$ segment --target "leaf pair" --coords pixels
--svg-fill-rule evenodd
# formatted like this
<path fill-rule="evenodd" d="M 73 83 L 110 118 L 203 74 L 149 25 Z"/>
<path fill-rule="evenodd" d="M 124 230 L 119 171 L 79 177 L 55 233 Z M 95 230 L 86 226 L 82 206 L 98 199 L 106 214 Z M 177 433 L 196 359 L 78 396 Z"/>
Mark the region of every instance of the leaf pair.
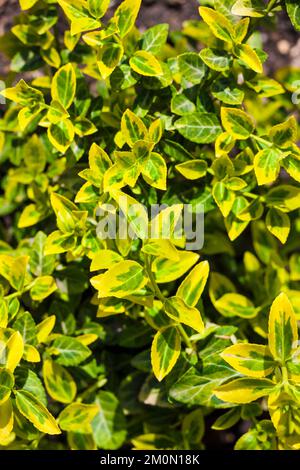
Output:
<path fill-rule="evenodd" d="M 269 335 L 268 333 L 269 347 L 265 346 L 252 344 L 236 344 L 224 350 L 221 357 L 240 373 L 247 376 L 247 378 L 242 378 L 226 384 L 215 391 L 217 397 L 225 401 L 236 403 L 247 403 L 253 401 L 274 391 L 280 386 L 271 380 L 264 378 L 274 373 L 276 367 L 292 369 L 297 369 L 297 362 L 293 362 L 293 354 L 297 350 L 298 332 L 296 318 L 290 302 L 285 294 L 281 293 L 274 301 L 271 307 L 269 319 Z"/>

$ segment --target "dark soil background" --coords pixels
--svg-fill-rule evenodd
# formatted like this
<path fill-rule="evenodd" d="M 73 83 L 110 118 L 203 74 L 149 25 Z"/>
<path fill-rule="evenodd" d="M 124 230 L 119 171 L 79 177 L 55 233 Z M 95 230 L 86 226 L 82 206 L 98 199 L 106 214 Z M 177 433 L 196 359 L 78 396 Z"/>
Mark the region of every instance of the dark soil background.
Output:
<path fill-rule="evenodd" d="M 274 30 L 263 31 L 263 36 L 264 48 L 269 55 L 267 66 L 267 71 L 270 75 L 277 69 L 288 65 L 293 66 L 300 67 L 300 34 L 294 31 L 286 14 L 282 13 L 279 17 L 279 19 Z M 155 24 L 165 22 L 170 24 L 171 29 L 179 29 L 184 21 L 188 19 L 199 19 L 198 8 L 199 4 L 198 0 L 142 0 L 142 5 L 138 20 L 138 25 L 141 29 L 145 29 Z M 20 11 L 18 0 L 0 0 L 0 36 L 11 28 L 15 17 Z M 0 75 L 3 77 L 7 71 L 8 62 L 2 57 L 0 57 Z M 122 0 L 112 0 L 111 6 L 112 11 Z"/>

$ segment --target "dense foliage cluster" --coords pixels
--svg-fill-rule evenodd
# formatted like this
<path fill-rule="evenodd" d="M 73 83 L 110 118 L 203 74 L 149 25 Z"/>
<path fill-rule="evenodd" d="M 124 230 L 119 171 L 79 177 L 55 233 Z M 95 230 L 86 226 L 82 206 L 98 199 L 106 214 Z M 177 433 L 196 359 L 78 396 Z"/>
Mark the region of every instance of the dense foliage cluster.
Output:
<path fill-rule="evenodd" d="M 1 50 L 12 60 L 2 96 L 6 101 L 0 121 L 0 444 L 2 449 L 121 449 L 203 449 L 208 439 L 218 444 L 224 430 L 234 429 L 236 449 L 300 449 L 300 367 L 297 320 L 300 316 L 300 153 L 297 128 L 300 70 L 285 68 L 271 78 L 263 74 L 267 54 L 261 48 L 260 27 L 276 25 L 277 12 L 286 10 L 295 28 L 300 31 L 300 7 L 297 0 L 210 0 L 201 2 L 199 21 L 186 21 L 181 32 L 169 32 L 168 24 L 159 24 L 142 33 L 134 26 L 142 0 L 125 0 L 112 13 L 109 0 L 19 0 L 23 12 L 1 42 Z M 185 203 L 194 214 L 205 208 L 204 246 L 200 249 L 188 250 L 184 236 L 178 236 L 176 229 Z M 103 220 L 120 213 L 131 223 L 129 236 L 104 237 Z M 145 227 L 154 222 L 161 236 L 166 218 L 172 222 L 170 238 L 145 236 Z M 155 204 L 165 204 L 164 209 L 152 218 L 146 209 Z"/>

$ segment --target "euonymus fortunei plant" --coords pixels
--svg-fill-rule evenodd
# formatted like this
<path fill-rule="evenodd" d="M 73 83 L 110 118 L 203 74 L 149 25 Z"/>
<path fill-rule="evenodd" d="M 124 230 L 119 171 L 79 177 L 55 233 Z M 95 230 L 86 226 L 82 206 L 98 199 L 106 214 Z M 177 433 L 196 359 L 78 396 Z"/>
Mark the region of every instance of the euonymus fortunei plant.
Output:
<path fill-rule="evenodd" d="M 260 28 L 276 23 L 278 11 L 286 10 L 296 30 L 300 30 L 300 8 L 296 0 L 201 1 L 199 21 L 186 21 L 181 32 L 169 32 L 168 24 L 159 24 L 141 33 L 135 26 L 142 0 L 125 0 L 113 10 L 109 0 L 19 0 L 22 11 L 11 30 L 1 40 L 1 49 L 11 60 L 10 73 L 4 78 L 6 85 L 1 94 L 6 101 L 0 122 L 0 444 L 3 449 L 142 449 L 205 449 L 207 435 L 212 434 L 218 447 L 225 430 L 234 429 L 236 449 L 300 449 L 300 368 L 297 319 L 300 315 L 300 156 L 298 127 L 300 69 L 284 68 L 271 77 L 264 74 L 265 52 L 261 49 Z M 177 226 L 187 205 L 194 218 L 204 211 L 204 244 L 189 250 L 185 233 L 177 234 Z M 115 222 L 121 219 L 131 226 L 126 235 Z M 162 211 L 149 213 L 154 204 L 162 205 Z M 246 420 L 248 431 L 242 435 L 240 423 Z"/>

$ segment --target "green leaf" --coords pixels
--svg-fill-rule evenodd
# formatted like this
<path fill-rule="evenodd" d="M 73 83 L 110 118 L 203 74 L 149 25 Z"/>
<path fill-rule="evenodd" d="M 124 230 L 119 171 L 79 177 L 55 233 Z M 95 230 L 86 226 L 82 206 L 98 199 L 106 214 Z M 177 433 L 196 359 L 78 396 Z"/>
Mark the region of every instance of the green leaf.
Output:
<path fill-rule="evenodd" d="M 225 130 L 232 136 L 237 139 L 242 140 L 248 139 L 254 130 L 254 124 L 252 118 L 242 110 L 234 108 L 227 108 L 223 107 L 221 110 L 221 114 L 222 124 Z"/>
<path fill-rule="evenodd" d="M 214 184 L 212 194 L 214 198 L 214 199 L 220 210 L 223 216 L 223 217 L 227 217 L 229 214 L 231 210 L 234 203 L 236 197 L 234 192 L 227 188 L 226 184 L 221 181 Z"/>
<path fill-rule="evenodd" d="M 163 24 L 159 24 L 154 26 L 150 28 L 143 34 L 141 48 L 146 51 L 156 55 L 160 53 L 167 40 L 168 36 L 169 28 L 169 24 L 165 23 Z"/>
<path fill-rule="evenodd" d="M 50 142 L 59 152 L 65 154 L 68 149 L 72 143 L 74 139 L 75 133 L 73 123 L 68 119 L 60 122 L 56 124 L 51 124 L 48 130 L 47 134 Z"/>
<path fill-rule="evenodd" d="M 198 409 L 191 412 L 184 417 L 182 424 L 182 433 L 189 442 L 199 445 L 204 435 L 205 431 L 205 424 L 202 410 Z"/>
<path fill-rule="evenodd" d="M 293 211 L 300 208 L 300 190 L 298 187 L 290 185 L 280 184 L 282 185 L 270 189 L 266 196 L 266 203 L 270 206 L 274 207 L 284 212 L 288 212 Z"/>
<path fill-rule="evenodd" d="M 113 20 L 115 20 L 117 26 L 119 31 L 119 33 L 122 38 L 126 36 L 132 29 L 134 25 L 141 6 L 141 0 L 124 0 L 115 12 Z"/>
<path fill-rule="evenodd" d="M 190 161 L 181 163 L 175 166 L 176 170 L 183 175 L 186 179 L 191 180 L 195 180 L 201 178 L 205 176 L 207 171 L 207 162 L 204 160 L 202 160 L 195 159 Z"/>
<path fill-rule="evenodd" d="M 76 339 L 68 336 L 61 335 L 55 339 L 52 345 L 51 350 L 52 354 L 57 355 L 56 362 L 59 364 L 66 366 L 75 366 L 79 364 L 92 354 L 89 348 Z"/>
<path fill-rule="evenodd" d="M 6 328 L 8 323 L 8 306 L 7 302 L 3 299 L 1 299 L 0 302 L 0 328 Z"/>
<path fill-rule="evenodd" d="M 160 257 L 155 259 L 153 263 L 152 268 L 155 274 L 156 282 L 161 283 L 165 283 L 173 281 L 179 278 L 189 270 L 199 259 L 199 254 L 188 251 L 178 251 L 179 259 L 176 263 L 166 258 Z"/>
<path fill-rule="evenodd" d="M 225 220 L 225 224 L 228 235 L 230 240 L 233 241 L 241 235 L 241 234 L 246 228 L 250 220 L 243 221 L 245 220 L 240 220 L 240 214 L 244 211 L 247 206 L 247 200 L 241 196 L 236 197 L 230 213 Z"/>
<path fill-rule="evenodd" d="M 226 293 L 216 301 L 214 305 L 217 310 L 224 316 L 238 316 L 244 318 L 251 318 L 257 316 L 257 311 L 252 302 L 246 297 L 240 294 L 234 293 Z"/>
<path fill-rule="evenodd" d="M 1 406 L 0 404 L 0 434 L 1 442 L 2 442 L 6 443 L 9 438 L 13 428 L 14 424 L 14 420 L 15 414 L 13 410 L 12 403 L 12 401 L 9 397 L 9 399 L 5 401 Z"/>
<path fill-rule="evenodd" d="M 213 49 L 207 48 L 205 48 L 200 51 L 200 56 L 204 63 L 210 68 L 216 71 L 220 72 L 224 72 L 228 70 L 229 70 L 231 61 L 229 56 L 224 52 L 220 50 Z"/>
<path fill-rule="evenodd" d="M 67 233 L 72 233 L 75 228 L 76 220 L 73 212 L 77 210 L 76 205 L 66 198 L 60 194 L 52 193 L 51 196 L 51 202 L 52 206 L 57 218 L 57 223 L 58 227 L 62 232 Z"/>
<path fill-rule="evenodd" d="M 91 15 L 98 20 L 99 19 L 100 19 L 104 16 L 108 9 L 110 2 L 110 0 L 88 0 L 88 9 Z"/>
<path fill-rule="evenodd" d="M 287 295 L 282 292 L 274 301 L 271 307 L 269 319 L 269 347 L 274 358 L 274 359 L 279 361 L 283 364 L 291 355 L 293 350 L 297 347 L 298 335 L 298 331 L 296 317 Z"/>
<path fill-rule="evenodd" d="M 176 322 L 189 326 L 195 330 L 200 333 L 204 330 L 204 324 L 199 311 L 195 307 L 191 307 L 185 304 L 184 300 L 177 296 L 168 298 L 165 302 L 164 307 L 166 313 L 170 318 Z"/>
<path fill-rule="evenodd" d="M 292 23 L 296 30 L 300 31 L 300 5 L 296 3 L 298 2 L 295 0 L 285 0 L 287 11 Z"/>
<path fill-rule="evenodd" d="M 161 330 L 157 332 L 153 340 L 151 350 L 151 360 L 153 371 L 158 381 L 162 381 L 165 376 L 169 374 L 175 365 L 180 354 L 181 344 L 181 340 L 180 335 L 176 327 L 170 327 Z"/>
<path fill-rule="evenodd" d="M 97 404 L 72 403 L 62 410 L 58 418 L 58 422 L 62 430 L 86 433 L 91 433 L 91 423 L 93 419 L 99 411 L 99 408 Z"/>
<path fill-rule="evenodd" d="M 275 383 L 268 379 L 241 378 L 230 382 L 217 388 L 215 391 L 216 396 L 223 401 L 240 404 L 249 403 L 269 394 L 275 387 Z"/>
<path fill-rule="evenodd" d="M 101 188 L 104 175 L 110 167 L 112 163 L 109 157 L 105 151 L 100 147 L 97 144 L 93 143 L 89 151 L 89 169 L 86 169 L 79 173 L 79 176 L 90 182 L 98 188 Z"/>
<path fill-rule="evenodd" d="M 231 23 L 223 14 L 216 11 L 210 8 L 204 7 L 199 8 L 200 15 L 216 37 L 226 42 L 227 43 L 232 44 L 233 40 L 232 40 L 234 33 L 233 25 Z"/>
<path fill-rule="evenodd" d="M 44 250 L 47 237 L 43 232 L 39 231 L 36 235 L 34 239 L 31 247 L 30 262 L 30 269 L 32 273 L 36 276 L 49 275 L 52 273 L 55 266 L 55 261 L 54 257 L 50 256 L 44 256 Z"/>
<path fill-rule="evenodd" d="M 90 267 L 90 271 L 95 271 L 110 268 L 123 260 L 122 256 L 118 254 L 118 253 L 111 250 L 105 249 L 98 251 L 93 259 Z"/>
<path fill-rule="evenodd" d="M 197 304 L 201 296 L 206 284 L 208 278 L 209 272 L 209 264 L 206 260 L 196 265 L 185 278 L 177 289 L 176 296 L 182 298 L 187 305 L 193 307 Z"/>
<path fill-rule="evenodd" d="M 137 142 L 143 140 L 148 140 L 148 131 L 145 125 L 141 119 L 128 108 L 122 116 L 121 125 L 121 129 L 123 137 L 126 143 L 131 147 Z"/>
<path fill-rule="evenodd" d="M 32 107 L 38 104 L 43 105 L 44 103 L 44 97 L 41 91 L 29 86 L 22 78 L 16 86 L 11 88 L 7 88 L 0 92 L 0 94 L 6 98 L 11 100 L 22 106 Z"/>
<path fill-rule="evenodd" d="M 97 129 L 93 122 L 85 118 L 76 118 L 74 122 L 73 122 L 75 134 L 81 137 L 87 136 L 93 134 L 97 132 Z"/>
<path fill-rule="evenodd" d="M 88 3 L 84 0 L 57 0 L 57 2 L 61 7 L 68 18 L 71 22 L 71 34 L 72 36 L 82 32 L 98 28 L 101 26 L 101 23 L 90 16 L 90 12 L 88 8 Z"/>
<path fill-rule="evenodd" d="M 76 76 L 74 68 L 72 64 L 67 64 L 59 69 L 54 76 L 52 80 L 51 90 L 52 98 L 63 106 L 64 109 L 68 109 L 71 105 L 74 99 L 76 91 Z"/>
<path fill-rule="evenodd" d="M 12 388 L 13 388 L 14 384 L 14 377 L 12 373 L 9 370 L 5 369 L 1 369 L 0 372 L 0 405 L 3 405 L 4 402 L 7 401 L 10 396 Z"/>
<path fill-rule="evenodd" d="M 26 143 L 23 148 L 23 155 L 24 161 L 27 167 L 32 171 L 39 173 L 43 171 L 45 167 L 46 163 L 46 155 L 45 148 L 42 142 L 38 136 L 35 133 Z"/>
<path fill-rule="evenodd" d="M 291 116 L 283 123 L 272 127 L 269 132 L 270 137 L 274 143 L 274 144 L 283 149 L 288 148 L 297 140 L 297 122 L 294 116 Z"/>
<path fill-rule="evenodd" d="M 260 0 L 237 0 L 234 4 L 231 11 L 234 15 L 243 16 L 247 16 L 255 18 L 258 18 L 264 16 L 264 14 L 265 4 Z"/>
<path fill-rule="evenodd" d="M 268 347 L 262 345 L 250 344 L 240 344 L 238 343 L 226 348 L 220 356 L 236 370 L 244 375 L 257 378 L 265 377 L 271 374 L 275 368 L 276 364 L 270 352 Z"/>
<path fill-rule="evenodd" d="M 237 44 L 241 44 L 245 39 L 247 35 L 249 28 L 250 23 L 250 19 L 249 18 L 245 18 L 241 20 L 235 25 L 234 35 L 235 43 Z"/>
<path fill-rule="evenodd" d="M 281 152 L 274 148 L 267 148 L 258 152 L 255 157 L 254 162 L 254 168 L 256 177 L 259 185 L 269 184 L 273 182 L 277 179 L 280 169 L 280 164 Z"/>
<path fill-rule="evenodd" d="M 191 142 L 206 144 L 214 142 L 218 136 L 222 133 L 222 130 L 216 115 L 211 113 L 194 113 L 188 116 L 185 116 L 176 121 L 174 125 L 180 134 L 188 140 L 193 141 Z"/>
<path fill-rule="evenodd" d="M 232 378 L 236 378 L 238 374 L 220 357 L 220 353 L 230 344 L 230 340 L 227 336 L 233 333 L 232 326 L 225 330 L 221 327 L 218 327 L 213 334 L 206 338 L 205 346 L 201 346 L 201 349 L 199 353 L 201 364 L 195 367 L 190 367 L 187 371 L 183 371 L 175 383 L 172 383 L 171 388 L 169 393 L 170 397 L 180 403 L 183 403 L 189 406 L 205 406 L 217 408 L 229 406 L 215 397 L 214 391 L 218 386 Z"/>
<path fill-rule="evenodd" d="M 218 99 L 222 102 L 226 104 L 233 105 L 239 105 L 243 102 L 244 96 L 244 92 L 238 87 L 233 85 L 232 80 L 222 77 L 213 82 L 211 90 L 214 97 Z"/>
<path fill-rule="evenodd" d="M 17 318 L 13 324 L 14 329 L 20 332 L 21 335 L 24 343 L 35 345 L 37 344 L 37 332 L 35 322 L 32 316 L 29 312 L 24 312 L 20 314 L 19 314 Z"/>
<path fill-rule="evenodd" d="M 56 289 L 57 291 L 57 286 L 55 280 L 52 276 L 43 276 L 36 278 L 30 290 L 30 294 L 32 299 L 36 301 L 42 301 L 46 298 L 50 296 Z"/>
<path fill-rule="evenodd" d="M 80 432 L 73 431 L 69 431 L 67 434 L 68 444 L 69 445 L 71 450 L 97 450 L 93 437 L 91 434 L 87 434 Z"/>
<path fill-rule="evenodd" d="M 172 99 L 171 104 L 171 111 L 175 114 L 182 116 L 190 114 L 195 112 L 196 111 L 196 107 L 194 103 L 188 99 L 186 95 L 183 93 L 179 94 L 175 94 Z"/>
<path fill-rule="evenodd" d="M 76 384 L 74 380 L 67 370 L 63 367 L 50 359 L 45 359 L 43 365 L 43 376 L 46 388 L 48 393 L 52 399 L 61 403 L 70 403 L 74 400 L 77 390 Z"/>
<path fill-rule="evenodd" d="M 109 77 L 118 65 L 121 60 L 123 56 L 124 50 L 122 44 L 108 42 L 110 43 L 106 44 L 99 49 L 97 60 L 97 64 L 101 75 L 104 80 Z"/>
<path fill-rule="evenodd" d="M 47 402 L 46 393 L 42 382 L 36 373 L 26 367 L 18 367 L 15 372 L 16 386 L 21 389 L 29 392 L 37 398 L 42 404 L 46 406 Z"/>
<path fill-rule="evenodd" d="M 114 450 L 120 448 L 124 442 L 127 435 L 125 419 L 122 409 L 118 400 L 113 393 L 106 391 L 99 391 L 94 402 L 98 405 L 98 413 L 94 418 L 92 422 L 92 427 L 93 437 L 98 447 L 105 450 Z"/>
<path fill-rule="evenodd" d="M 24 416 L 40 431 L 47 434 L 53 435 L 60 434 L 61 432 L 54 418 L 47 409 L 35 396 L 28 392 L 23 390 L 15 391 L 16 400 L 16 404 L 18 409 L 21 413 Z"/>
<path fill-rule="evenodd" d="M 284 158 L 281 162 L 281 164 L 286 171 L 292 178 L 298 182 L 300 182 L 300 156 L 296 155 L 291 155 L 289 156 Z"/>
<path fill-rule="evenodd" d="M 56 231 L 48 236 L 45 246 L 45 252 L 44 250 L 45 255 L 52 255 L 66 252 L 73 249 L 75 244 L 76 240 L 72 234 L 68 233 L 65 234 L 60 231 Z"/>
<path fill-rule="evenodd" d="M 152 255 L 156 257 L 160 257 L 162 252 L 164 253 L 164 257 L 171 260 L 176 261 L 180 260 L 179 259 L 179 255 L 177 250 L 174 245 L 170 240 L 162 239 L 149 239 L 145 242 L 144 242 L 142 250 L 144 253 Z"/>
<path fill-rule="evenodd" d="M 230 428 L 237 424 L 241 417 L 241 413 L 239 408 L 235 408 L 231 409 L 223 415 L 219 416 L 213 424 L 211 429 L 222 431 Z"/>
<path fill-rule="evenodd" d="M 260 74 L 263 73 L 263 68 L 262 63 L 259 57 L 255 51 L 255 50 L 251 48 L 248 44 L 242 44 L 240 45 L 239 45 L 234 48 L 234 52 L 236 56 L 245 66 L 249 68 L 255 72 Z"/>
<path fill-rule="evenodd" d="M 44 319 L 46 320 L 41 321 L 36 327 L 36 331 L 37 339 L 38 343 L 42 343 L 46 341 L 49 335 L 53 329 L 55 325 L 56 319 L 55 315 L 51 315 L 48 317 Z"/>
<path fill-rule="evenodd" d="M 167 190 L 167 166 L 165 161 L 163 157 L 159 154 L 155 152 L 151 152 L 150 156 L 142 167 L 141 171 L 144 179 L 148 184 L 155 188 L 162 190 Z"/>
<path fill-rule="evenodd" d="M 291 225 L 289 216 L 281 211 L 272 207 L 268 212 L 266 218 L 266 225 L 269 231 L 284 244 L 285 244 L 288 238 L 290 231 Z"/>
<path fill-rule="evenodd" d="M 148 236 L 148 216 L 146 208 L 136 200 L 132 197 L 118 190 L 112 190 L 111 193 L 112 198 L 114 199 L 122 212 L 125 216 L 129 225 L 129 229 L 131 229 L 138 238 L 144 239 Z"/>
<path fill-rule="evenodd" d="M 137 51 L 131 58 L 129 62 L 132 69 L 137 73 L 143 76 L 156 77 L 163 74 L 163 70 L 161 66 L 159 61 L 156 59 L 154 55 L 149 52 L 145 51 Z"/>
<path fill-rule="evenodd" d="M 101 274 L 92 278 L 91 283 L 98 292 L 98 297 L 101 298 L 113 296 L 113 297 L 122 298 L 131 294 L 143 288 L 147 282 L 143 268 L 138 262 L 128 260 L 126 261 L 121 261 L 109 269 L 105 274 Z"/>
<path fill-rule="evenodd" d="M 29 258 L 26 256 L 20 256 L 15 258 L 9 255 L 2 254 L 4 255 L 0 255 L 0 273 L 11 285 L 16 291 L 21 291 L 24 287 L 26 271 L 28 263 Z"/>
<path fill-rule="evenodd" d="M 12 372 L 14 372 L 15 369 L 19 364 L 22 358 L 24 351 L 24 344 L 22 336 L 19 331 L 15 331 L 10 337 L 6 343 L 4 351 L 6 355 L 4 365 L 6 368 Z"/>
<path fill-rule="evenodd" d="M 182 54 L 178 57 L 179 70 L 182 76 L 186 81 L 196 85 L 201 83 L 206 74 L 206 70 L 207 70 L 205 65 L 198 54 L 193 52 L 190 52 Z"/>

